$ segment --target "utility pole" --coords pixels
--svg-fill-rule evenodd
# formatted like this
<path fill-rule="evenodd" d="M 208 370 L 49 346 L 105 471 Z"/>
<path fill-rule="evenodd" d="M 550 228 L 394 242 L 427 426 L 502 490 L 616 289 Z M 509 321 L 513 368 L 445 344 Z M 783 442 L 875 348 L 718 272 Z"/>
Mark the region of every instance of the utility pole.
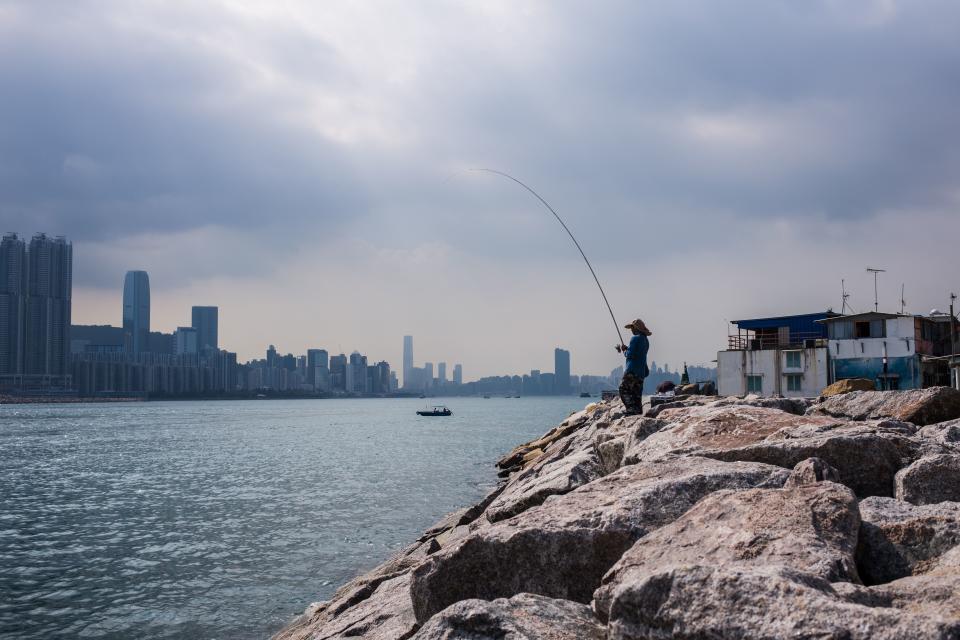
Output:
<path fill-rule="evenodd" d="M 950 337 L 951 341 L 950 358 L 950 380 L 954 388 L 960 388 L 960 380 L 957 379 L 960 372 L 957 368 L 955 362 L 955 346 L 956 342 L 955 333 L 955 323 L 956 319 L 954 313 L 954 302 L 957 298 L 956 294 L 951 292 L 950 297 Z"/>
<path fill-rule="evenodd" d="M 878 312 L 878 292 L 877 277 L 878 273 L 884 272 L 887 270 L 867 267 L 866 271 L 873 273 L 875 282 L 875 312 Z"/>

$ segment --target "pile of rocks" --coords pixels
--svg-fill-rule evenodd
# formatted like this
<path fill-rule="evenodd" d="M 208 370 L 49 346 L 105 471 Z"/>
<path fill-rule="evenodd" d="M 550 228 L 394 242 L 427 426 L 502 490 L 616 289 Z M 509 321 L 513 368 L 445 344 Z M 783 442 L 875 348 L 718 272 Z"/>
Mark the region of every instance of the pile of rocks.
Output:
<path fill-rule="evenodd" d="M 498 463 L 507 481 L 478 505 L 449 515 L 396 557 L 339 589 L 330 601 L 314 605 L 276 638 L 472 638 L 960 638 L 960 391 L 939 388 L 904 392 L 858 391 L 815 401 L 749 398 L 695 398 L 658 407 L 648 416 L 627 416 L 619 400 L 590 405 L 538 440 L 517 448 Z"/>

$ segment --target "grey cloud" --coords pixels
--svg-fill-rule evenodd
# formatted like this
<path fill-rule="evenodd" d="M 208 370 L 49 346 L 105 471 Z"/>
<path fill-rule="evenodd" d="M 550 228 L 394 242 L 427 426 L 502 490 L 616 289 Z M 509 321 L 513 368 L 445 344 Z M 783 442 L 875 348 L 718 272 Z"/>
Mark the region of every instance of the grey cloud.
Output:
<path fill-rule="evenodd" d="M 8 99 L 0 100 L 0 212 L 7 227 L 28 231 L 39 227 L 91 241 L 143 233 L 178 233 L 212 225 L 261 235 L 274 255 L 357 235 L 393 248 L 438 241 L 472 256 L 541 264 L 567 257 L 562 232 L 514 185 L 474 177 L 442 181 L 456 167 L 484 165 L 515 172 L 553 202 L 601 264 L 668 257 L 680 244 L 713 246 L 738 225 L 762 219 L 869 219 L 884 210 L 952 207 L 960 161 L 955 115 L 960 107 L 960 42 L 951 29 L 960 15 L 955 3 L 900 4 L 738 0 L 727 3 L 546 2 L 507 6 L 498 17 L 443 3 L 374 5 L 375 29 L 350 47 L 375 50 L 386 67 L 402 56 L 401 81 L 365 79 L 332 43 L 325 25 L 291 17 L 262 18 L 218 5 L 181 9 L 157 8 L 145 19 L 126 3 L 64 3 L 58 12 L 28 4 L 0 23 L 0 82 Z M 344 101 L 343 113 L 364 115 L 374 133 L 344 142 L 307 125 L 302 116 L 312 99 Z"/>

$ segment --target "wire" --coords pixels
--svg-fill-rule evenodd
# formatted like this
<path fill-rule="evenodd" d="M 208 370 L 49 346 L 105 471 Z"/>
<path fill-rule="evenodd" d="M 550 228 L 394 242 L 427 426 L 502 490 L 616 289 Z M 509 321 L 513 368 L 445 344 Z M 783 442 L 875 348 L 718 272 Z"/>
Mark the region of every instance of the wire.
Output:
<path fill-rule="evenodd" d="M 554 216 L 569 236 L 575 245 L 589 269 L 600 291 L 618 336 L 621 345 L 625 345 L 622 334 L 604 290 L 591 264 L 579 243 L 565 223 L 549 203 L 533 189 L 522 181 L 507 173 L 498 170 L 478 167 L 479 168 L 469 168 L 468 171 L 485 172 L 501 176 L 510 180 L 516 183 L 525 189 L 540 201 Z"/>

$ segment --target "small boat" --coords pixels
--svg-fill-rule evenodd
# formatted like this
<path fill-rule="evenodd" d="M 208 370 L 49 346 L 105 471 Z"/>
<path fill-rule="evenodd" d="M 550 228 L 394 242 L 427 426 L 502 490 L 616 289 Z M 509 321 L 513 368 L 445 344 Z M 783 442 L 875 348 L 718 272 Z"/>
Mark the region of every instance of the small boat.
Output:
<path fill-rule="evenodd" d="M 445 406 L 434 406 L 431 408 L 426 408 L 422 410 L 418 410 L 416 413 L 421 416 L 452 416 L 452 411 Z"/>
<path fill-rule="evenodd" d="M 581 398 L 590 398 L 591 396 L 591 394 L 587 392 L 582 392 L 580 395 Z"/>
<path fill-rule="evenodd" d="M 482 397 L 485 399 L 489 399 L 492 397 L 488 394 L 486 394 Z"/>

